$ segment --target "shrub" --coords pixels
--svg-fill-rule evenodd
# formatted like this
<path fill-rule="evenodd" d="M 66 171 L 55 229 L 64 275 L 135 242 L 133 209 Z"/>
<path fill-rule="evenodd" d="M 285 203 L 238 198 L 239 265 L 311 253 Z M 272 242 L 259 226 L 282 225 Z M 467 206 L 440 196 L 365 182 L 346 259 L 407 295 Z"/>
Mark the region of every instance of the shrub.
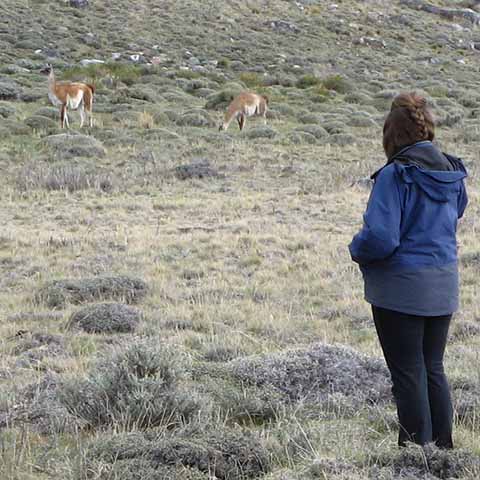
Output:
<path fill-rule="evenodd" d="M 218 62 L 217 66 L 220 68 L 225 69 L 229 68 L 231 62 L 230 59 L 224 57 L 224 58 L 219 59 Z"/>
<path fill-rule="evenodd" d="M 297 87 L 303 89 L 318 85 L 321 85 L 322 81 L 320 78 L 314 75 L 310 74 L 308 74 L 301 76 L 297 81 Z"/>
<path fill-rule="evenodd" d="M 192 474 L 196 471 L 221 480 L 241 480 L 260 477 L 269 471 L 271 467 L 271 459 L 268 451 L 257 435 L 240 429 L 227 428 L 223 425 L 207 428 L 203 425 L 153 439 L 151 435 L 127 434 L 98 440 L 92 444 L 87 454 L 91 463 L 100 461 L 111 464 L 121 461 L 127 461 L 132 464 L 140 465 L 151 473 L 163 471 L 167 468 L 185 468 L 187 473 Z M 192 478 L 203 478 L 196 476 Z"/>
<path fill-rule="evenodd" d="M 263 79 L 262 76 L 255 72 L 245 72 L 241 74 L 240 74 L 239 78 L 241 82 L 242 82 L 249 88 L 255 88 L 264 85 Z"/>
<path fill-rule="evenodd" d="M 342 76 L 337 74 L 338 75 L 332 75 L 325 78 L 322 82 L 323 86 L 328 90 L 333 90 L 339 93 L 343 94 L 348 92 L 353 89 L 352 85 Z"/>
<path fill-rule="evenodd" d="M 59 392 L 61 402 L 71 414 L 81 419 L 92 427 L 119 424 L 128 428 L 148 428 L 159 425 L 174 426 L 188 420 L 199 408 L 191 392 L 184 392 L 179 388 L 178 383 L 180 377 L 178 365 L 180 358 L 173 355 L 172 351 L 161 346 L 150 346 L 144 343 L 137 342 L 125 350 L 119 350 L 98 363 L 91 371 L 85 381 L 73 379 L 64 383 Z"/>
<path fill-rule="evenodd" d="M 365 356 L 348 347 L 320 344 L 314 344 L 309 347 L 261 356 L 247 357 L 229 362 L 229 368 L 234 378 L 249 385 L 270 389 L 282 394 L 287 402 L 294 402 L 302 400 L 328 404 L 329 400 L 332 395 L 340 394 L 345 396 L 355 405 L 361 405 L 367 402 L 376 403 L 391 400 L 389 376 L 383 361 Z"/>
<path fill-rule="evenodd" d="M 411 444 L 407 448 L 403 448 L 392 454 L 391 450 L 387 452 L 374 453 L 369 461 L 376 467 L 390 467 L 395 475 L 407 475 L 411 478 L 423 478 L 427 475 L 430 474 L 439 479 L 452 479 L 477 478 L 480 473 L 480 457 L 464 450 L 447 450 L 439 449 L 430 444 L 422 448 L 421 446 Z"/>
<path fill-rule="evenodd" d="M 312 124 L 307 124 L 299 127 L 295 129 L 295 131 L 303 133 L 307 133 L 314 136 L 317 139 L 321 139 L 327 137 L 328 137 L 328 132 L 322 127 L 318 125 Z"/>
<path fill-rule="evenodd" d="M 64 70 L 62 77 L 67 80 L 88 80 L 97 83 L 104 77 L 110 77 L 113 79 L 114 83 L 121 82 L 127 85 L 131 85 L 136 82 L 143 72 L 142 67 L 137 65 L 122 63 L 108 62 L 103 64 L 92 64 L 85 66 L 75 66 Z"/>
<path fill-rule="evenodd" d="M 111 333 L 115 332 L 122 333 L 132 332 L 137 328 L 142 316 L 139 310 L 126 305 L 115 303 L 106 303 L 88 306 L 72 314 L 69 321 L 69 327 L 77 327 L 89 333 Z"/>
<path fill-rule="evenodd" d="M 226 108 L 231 101 L 245 89 L 242 85 L 234 83 L 228 83 L 230 84 L 225 84 L 220 92 L 213 94 L 207 97 L 207 101 L 205 105 L 206 110 L 207 109 L 222 110 Z"/>
<path fill-rule="evenodd" d="M 99 174 L 93 174 L 86 172 L 84 168 L 74 165 L 66 164 L 43 167 L 36 164 L 27 164 L 19 172 L 16 179 L 16 186 L 20 191 L 25 192 L 30 190 L 43 189 L 49 191 L 60 190 L 64 190 L 71 193 L 79 190 L 92 189 L 107 192 L 111 191 L 113 187 L 112 181 L 109 175 Z"/>
<path fill-rule="evenodd" d="M 63 133 L 45 137 L 42 142 L 52 153 L 54 157 L 63 160 L 75 157 L 93 157 L 102 158 L 106 155 L 106 151 L 101 142 L 90 136 L 84 135 L 73 135 L 69 133 Z"/>
<path fill-rule="evenodd" d="M 135 303 L 141 299 L 146 295 L 148 288 L 145 282 L 142 280 L 125 276 L 100 276 L 86 279 L 56 280 L 48 283 L 41 287 L 35 296 L 36 303 L 41 303 L 45 304 L 51 308 L 62 308 L 68 303 L 78 304 L 98 300 L 123 300 L 129 303 Z"/>
<path fill-rule="evenodd" d="M 277 131 L 270 127 L 266 125 L 264 126 L 257 126 L 250 129 L 245 133 L 245 136 L 250 139 L 264 138 L 268 138 L 271 139 L 277 136 Z"/>

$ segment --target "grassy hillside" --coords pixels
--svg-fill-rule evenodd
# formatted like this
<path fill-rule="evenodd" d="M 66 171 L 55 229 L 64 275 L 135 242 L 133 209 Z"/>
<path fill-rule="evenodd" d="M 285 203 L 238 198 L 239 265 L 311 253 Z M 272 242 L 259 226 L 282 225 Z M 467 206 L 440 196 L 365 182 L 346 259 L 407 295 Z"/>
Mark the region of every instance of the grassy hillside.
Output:
<path fill-rule="evenodd" d="M 478 154 L 480 143 L 480 29 L 460 18 L 451 20 L 409 8 L 398 1 L 248 1 L 92 0 L 86 9 L 77 9 L 60 0 L 3 0 L 0 13 L 0 241 L 0 478 L 14 480 L 259 479 L 270 480 L 329 479 L 478 479 L 480 474 L 480 379 L 478 371 L 480 336 L 480 274 Z M 463 305 L 452 327 L 446 362 L 455 404 L 455 443 L 459 450 L 449 453 L 396 448 L 396 419 L 385 368 L 357 269 L 350 260 L 346 246 L 359 227 L 369 191 L 368 175 L 384 163 L 380 137 L 384 116 L 395 93 L 413 88 L 427 95 L 438 120 L 437 138 L 443 149 L 463 158 L 469 170 L 470 205 L 459 229 Z M 58 111 L 48 103 L 46 78 L 38 72 L 49 61 L 59 78 L 95 82 L 94 127 L 80 130 L 78 113 L 70 113 L 72 128 L 67 134 L 59 128 Z M 235 94 L 248 88 L 267 94 L 271 101 L 267 125 L 250 118 L 243 133 L 233 123 L 227 132 L 217 132 L 226 105 Z M 466 2 L 442 2 L 460 8 Z"/>

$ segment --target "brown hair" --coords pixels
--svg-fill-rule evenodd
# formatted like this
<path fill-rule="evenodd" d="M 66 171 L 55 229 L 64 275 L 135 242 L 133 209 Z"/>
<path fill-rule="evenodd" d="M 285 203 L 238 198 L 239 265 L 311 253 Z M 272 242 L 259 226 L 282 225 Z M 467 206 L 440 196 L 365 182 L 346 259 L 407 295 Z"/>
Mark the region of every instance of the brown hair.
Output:
<path fill-rule="evenodd" d="M 403 148 L 407 146 L 423 140 L 433 140 L 435 135 L 434 130 L 435 126 L 433 116 L 427 105 L 426 99 L 414 92 L 409 93 L 402 93 L 396 96 L 393 101 L 391 106 L 391 110 L 385 121 L 383 129 L 383 148 L 389 160 Z"/>

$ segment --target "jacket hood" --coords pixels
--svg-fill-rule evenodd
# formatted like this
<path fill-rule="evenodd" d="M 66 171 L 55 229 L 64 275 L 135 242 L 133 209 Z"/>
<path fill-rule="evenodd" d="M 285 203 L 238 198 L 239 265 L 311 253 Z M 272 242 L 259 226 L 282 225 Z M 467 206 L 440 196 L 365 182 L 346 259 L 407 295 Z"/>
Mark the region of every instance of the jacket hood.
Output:
<path fill-rule="evenodd" d="M 423 169 L 439 171 L 453 171 L 457 169 L 455 164 L 454 164 L 449 160 L 449 156 L 442 153 L 438 147 L 429 141 L 422 141 L 405 147 L 389 159 L 388 163 L 394 162 L 411 165 L 415 165 Z"/>
<path fill-rule="evenodd" d="M 425 170 L 413 165 L 404 166 L 400 164 L 395 164 L 395 167 L 401 179 L 406 183 L 414 183 L 432 199 L 438 202 L 446 202 L 450 200 L 452 196 L 457 197 L 461 187 L 461 182 L 467 175 L 465 171 L 435 171 Z"/>
<path fill-rule="evenodd" d="M 467 177 L 467 172 L 461 160 L 455 157 L 441 152 L 435 145 L 428 141 L 423 141 L 404 148 L 389 160 L 388 164 L 394 163 L 395 168 L 400 178 L 406 183 L 414 183 L 432 199 L 438 202 L 448 202 L 453 196 L 457 196 L 461 187 L 461 181 Z"/>

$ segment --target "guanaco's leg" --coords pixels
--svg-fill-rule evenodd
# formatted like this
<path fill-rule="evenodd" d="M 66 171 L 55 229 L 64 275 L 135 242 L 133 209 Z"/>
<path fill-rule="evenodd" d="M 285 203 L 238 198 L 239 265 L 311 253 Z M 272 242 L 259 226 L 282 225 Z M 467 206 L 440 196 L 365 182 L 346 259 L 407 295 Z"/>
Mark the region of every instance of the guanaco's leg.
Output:
<path fill-rule="evenodd" d="M 89 126 L 93 128 L 93 94 L 91 94 L 85 98 L 84 96 L 85 100 L 85 110 L 89 118 Z"/>
<path fill-rule="evenodd" d="M 246 119 L 244 114 L 242 114 L 239 119 L 239 123 L 240 131 L 242 131 L 245 125 Z"/>
<path fill-rule="evenodd" d="M 61 124 L 61 128 L 65 128 L 66 109 L 66 105 L 63 104 L 61 107 L 60 116 Z"/>
<path fill-rule="evenodd" d="M 82 128 L 84 124 L 85 118 L 85 112 L 83 102 L 82 102 L 79 107 L 80 119 L 81 119 L 80 124 L 80 128 Z"/>

